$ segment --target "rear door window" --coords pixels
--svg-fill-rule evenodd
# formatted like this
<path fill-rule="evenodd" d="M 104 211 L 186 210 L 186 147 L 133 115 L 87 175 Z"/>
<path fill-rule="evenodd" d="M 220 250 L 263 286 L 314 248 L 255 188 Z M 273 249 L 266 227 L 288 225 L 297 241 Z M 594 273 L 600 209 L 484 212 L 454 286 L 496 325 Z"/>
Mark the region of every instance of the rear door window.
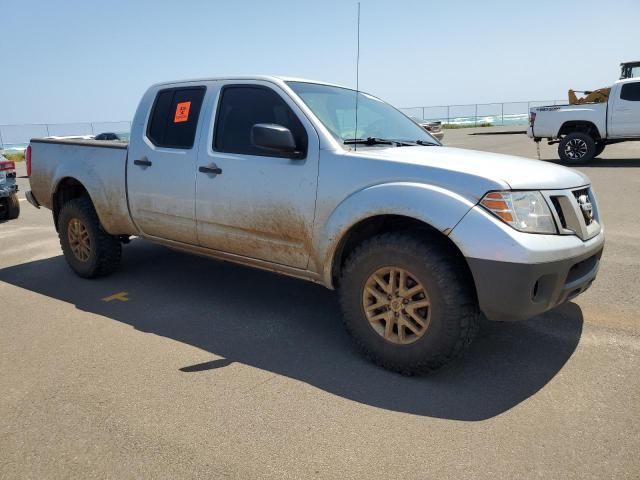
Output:
<path fill-rule="evenodd" d="M 621 95 L 621 99 L 629 101 L 640 101 L 640 82 L 635 82 L 631 83 L 627 83 L 622 86 Z"/>
<path fill-rule="evenodd" d="M 165 148 L 188 149 L 193 148 L 200 110 L 206 89 L 203 85 L 202 87 L 191 87 L 164 89 L 158 92 L 152 110 L 147 132 L 147 136 L 154 145 Z"/>
<path fill-rule="evenodd" d="M 261 123 L 277 124 L 288 128 L 292 133 L 298 149 L 306 155 L 308 140 L 306 130 L 296 115 L 286 102 L 273 90 L 267 87 L 255 85 L 233 85 L 223 87 L 217 113 L 213 149 L 220 152 L 262 156 L 280 156 L 268 152 L 253 145 L 251 141 L 251 129 L 253 125 Z"/>

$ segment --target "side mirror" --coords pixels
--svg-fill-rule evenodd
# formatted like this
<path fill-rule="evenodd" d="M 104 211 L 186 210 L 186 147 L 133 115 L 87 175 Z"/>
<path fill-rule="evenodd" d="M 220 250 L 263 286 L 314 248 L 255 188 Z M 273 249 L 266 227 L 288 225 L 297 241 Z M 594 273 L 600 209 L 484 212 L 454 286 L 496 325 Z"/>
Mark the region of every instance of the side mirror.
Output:
<path fill-rule="evenodd" d="M 275 153 L 279 153 L 292 158 L 300 158 L 301 153 L 298 149 L 292 133 L 288 128 L 277 124 L 260 123 L 252 126 L 250 134 L 251 143 L 257 147 Z"/>

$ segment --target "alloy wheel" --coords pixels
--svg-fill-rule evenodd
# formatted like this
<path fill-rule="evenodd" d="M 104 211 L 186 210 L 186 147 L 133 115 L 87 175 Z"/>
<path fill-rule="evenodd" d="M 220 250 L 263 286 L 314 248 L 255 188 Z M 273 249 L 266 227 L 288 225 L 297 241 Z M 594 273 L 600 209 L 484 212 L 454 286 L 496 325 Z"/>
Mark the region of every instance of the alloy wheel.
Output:
<path fill-rule="evenodd" d="M 586 142 L 582 139 L 578 138 L 570 139 L 565 146 L 564 150 L 567 157 L 574 160 L 578 160 L 584 157 L 588 151 L 588 147 Z"/>
<path fill-rule="evenodd" d="M 88 230 L 82 221 L 76 218 L 72 218 L 69 223 L 68 228 L 68 239 L 71 250 L 76 258 L 81 261 L 87 261 L 91 253 L 91 243 Z"/>
<path fill-rule="evenodd" d="M 362 300 L 363 308 L 370 325 L 375 331 L 387 341 L 391 343 L 404 345 L 413 343 L 423 336 L 429 327 L 431 312 L 431 306 L 426 289 L 414 275 L 405 269 L 396 267 L 383 267 L 374 272 L 365 283 Z"/>

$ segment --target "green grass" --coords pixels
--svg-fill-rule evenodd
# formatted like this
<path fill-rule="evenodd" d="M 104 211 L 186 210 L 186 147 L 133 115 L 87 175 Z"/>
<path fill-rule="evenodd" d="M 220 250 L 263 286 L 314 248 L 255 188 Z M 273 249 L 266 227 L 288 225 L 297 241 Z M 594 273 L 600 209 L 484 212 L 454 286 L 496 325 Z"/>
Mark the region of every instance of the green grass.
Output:
<path fill-rule="evenodd" d="M 23 152 L 14 152 L 8 153 L 2 153 L 2 155 L 8 160 L 16 162 L 20 162 L 25 160 L 25 153 Z"/>
<path fill-rule="evenodd" d="M 490 127 L 494 126 L 493 124 L 486 122 L 482 122 L 484 123 L 472 124 L 449 124 L 443 123 L 442 126 L 443 129 L 458 129 L 465 128 L 486 127 Z"/>

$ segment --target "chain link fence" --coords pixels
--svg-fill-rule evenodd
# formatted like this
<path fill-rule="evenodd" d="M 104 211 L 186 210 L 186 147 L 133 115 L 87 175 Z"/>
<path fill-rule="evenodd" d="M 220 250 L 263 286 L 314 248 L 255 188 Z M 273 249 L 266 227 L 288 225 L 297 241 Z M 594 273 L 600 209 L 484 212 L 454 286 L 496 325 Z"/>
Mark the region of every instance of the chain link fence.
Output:
<path fill-rule="evenodd" d="M 416 119 L 428 121 L 439 121 L 445 124 L 455 126 L 467 126 L 490 125 L 494 126 L 527 125 L 529 109 L 533 106 L 567 104 L 566 100 L 543 100 L 539 101 L 510 102 L 475 104 L 407 107 L 399 109 L 407 115 Z M 69 136 L 88 137 L 107 132 L 112 132 L 127 138 L 131 127 L 131 121 L 114 121 L 109 122 L 53 123 L 45 124 L 0 125 L 0 150 L 23 150 L 32 137 Z"/>
<path fill-rule="evenodd" d="M 438 121 L 450 125 L 467 126 L 490 125 L 494 126 L 517 125 L 527 125 L 529 109 L 536 106 L 566 104 L 567 100 L 542 100 L 540 101 L 506 102 L 496 103 L 430 106 L 421 106 L 400 108 L 405 114 L 416 119 L 428 121 Z"/>

